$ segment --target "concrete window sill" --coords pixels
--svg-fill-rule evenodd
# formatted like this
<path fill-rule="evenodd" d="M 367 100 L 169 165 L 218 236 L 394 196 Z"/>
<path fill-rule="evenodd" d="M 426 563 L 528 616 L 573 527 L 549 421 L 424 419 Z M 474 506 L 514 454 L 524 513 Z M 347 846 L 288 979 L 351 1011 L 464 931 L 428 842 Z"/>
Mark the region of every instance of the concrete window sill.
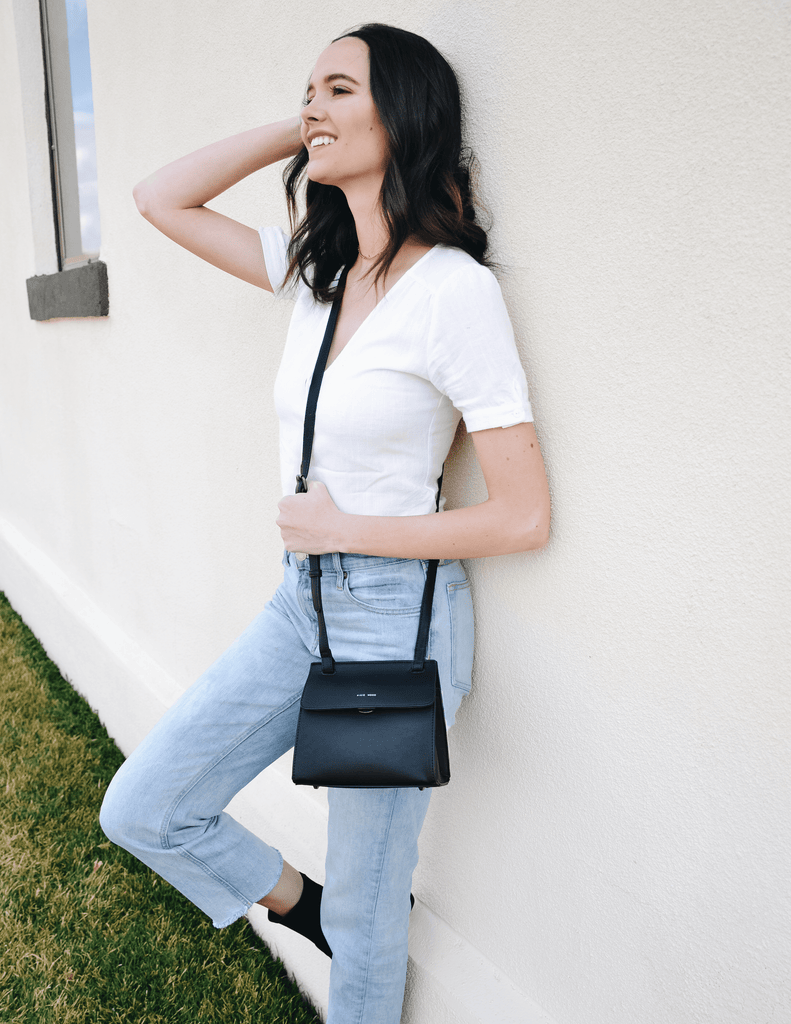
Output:
<path fill-rule="evenodd" d="M 95 261 L 82 266 L 69 269 L 54 274 L 34 276 L 26 281 L 31 319 L 38 320 L 107 316 L 109 312 L 109 295 L 106 263 Z"/>

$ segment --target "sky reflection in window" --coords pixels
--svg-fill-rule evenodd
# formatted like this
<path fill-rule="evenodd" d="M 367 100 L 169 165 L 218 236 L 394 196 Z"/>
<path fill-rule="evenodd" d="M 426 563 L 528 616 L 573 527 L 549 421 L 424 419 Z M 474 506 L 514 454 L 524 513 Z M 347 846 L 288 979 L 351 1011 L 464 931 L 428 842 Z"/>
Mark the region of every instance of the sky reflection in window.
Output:
<path fill-rule="evenodd" d="M 75 134 L 82 248 L 85 254 L 98 254 L 100 246 L 100 235 L 96 151 L 86 0 L 66 0 L 69 57 Z"/>

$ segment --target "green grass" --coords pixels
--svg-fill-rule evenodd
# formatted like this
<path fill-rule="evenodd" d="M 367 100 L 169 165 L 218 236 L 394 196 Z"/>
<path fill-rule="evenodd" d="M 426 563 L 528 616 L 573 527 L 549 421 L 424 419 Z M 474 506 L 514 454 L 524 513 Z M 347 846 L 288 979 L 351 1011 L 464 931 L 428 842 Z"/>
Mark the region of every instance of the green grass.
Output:
<path fill-rule="evenodd" d="M 97 820 L 103 792 L 123 758 L 92 711 L 48 659 L 37 641 L 0 593 L 0 897 L 0 1020 L 5 1024 L 245 1024 L 314 1024 L 317 1018 L 244 919 L 221 931 L 172 887 L 104 837 Z"/>

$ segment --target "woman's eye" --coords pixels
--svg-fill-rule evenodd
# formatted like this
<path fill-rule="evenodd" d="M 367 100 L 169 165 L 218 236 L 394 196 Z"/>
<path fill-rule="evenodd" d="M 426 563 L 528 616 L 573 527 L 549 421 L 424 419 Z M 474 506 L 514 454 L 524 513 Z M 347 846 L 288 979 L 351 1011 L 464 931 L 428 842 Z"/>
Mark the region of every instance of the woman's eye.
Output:
<path fill-rule="evenodd" d="M 340 86 L 331 86 L 331 96 L 351 94 L 351 90 Z M 315 96 L 307 96 L 302 101 L 302 106 L 305 107 L 311 103 Z"/>

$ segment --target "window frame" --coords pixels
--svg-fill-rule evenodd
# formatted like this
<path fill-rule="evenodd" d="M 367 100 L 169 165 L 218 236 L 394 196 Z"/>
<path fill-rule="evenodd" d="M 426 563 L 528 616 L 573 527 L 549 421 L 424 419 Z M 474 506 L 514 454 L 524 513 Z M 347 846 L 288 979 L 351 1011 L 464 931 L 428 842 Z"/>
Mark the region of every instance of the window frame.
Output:
<path fill-rule="evenodd" d="M 37 270 L 45 270 L 26 280 L 30 318 L 36 320 L 109 316 L 109 290 L 106 264 L 94 254 L 83 254 L 80 228 L 78 187 L 65 1 L 55 0 L 50 8 L 47 0 L 13 0 L 23 95 L 29 97 L 23 111 L 28 148 L 28 164 Z M 49 209 L 51 227 L 46 226 L 40 213 L 43 206 Z M 48 189 L 44 194 L 45 176 L 49 178 Z M 48 175 L 43 174 L 42 162 L 47 165 Z M 47 148 L 46 159 L 42 150 L 45 139 Z"/>

